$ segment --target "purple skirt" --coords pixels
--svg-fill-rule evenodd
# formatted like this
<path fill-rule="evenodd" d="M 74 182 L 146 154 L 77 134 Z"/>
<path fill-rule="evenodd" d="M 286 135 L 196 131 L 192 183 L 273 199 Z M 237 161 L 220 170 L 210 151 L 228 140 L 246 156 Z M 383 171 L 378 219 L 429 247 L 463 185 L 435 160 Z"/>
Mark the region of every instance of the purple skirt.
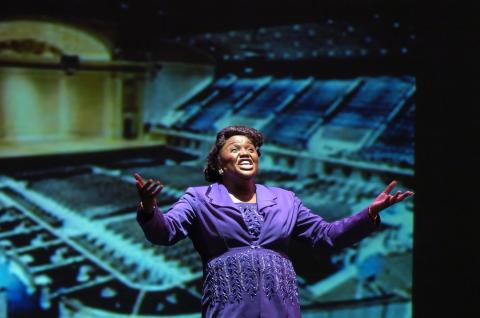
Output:
<path fill-rule="evenodd" d="M 223 254 L 209 261 L 205 267 L 205 278 L 203 287 L 202 308 L 202 317 L 226 317 L 230 318 L 243 317 L 247 318 L 262 317 L 300 317 L 300 311 L 298 297 L 298 290 L 295 272 L 291 262 L 287 256 L 269 249 L 249 247 L 234 248 Z"/>

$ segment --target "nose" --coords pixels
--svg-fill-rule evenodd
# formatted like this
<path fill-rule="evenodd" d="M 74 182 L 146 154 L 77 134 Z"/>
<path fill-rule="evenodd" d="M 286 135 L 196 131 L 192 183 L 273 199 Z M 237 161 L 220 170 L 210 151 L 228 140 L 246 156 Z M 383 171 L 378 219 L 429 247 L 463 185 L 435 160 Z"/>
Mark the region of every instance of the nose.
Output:
<path fill-rule="evenodd" d="M 245 149 L 241 149 L 239 153 L 240 156 L 249 155 L 248 151 Z"/>

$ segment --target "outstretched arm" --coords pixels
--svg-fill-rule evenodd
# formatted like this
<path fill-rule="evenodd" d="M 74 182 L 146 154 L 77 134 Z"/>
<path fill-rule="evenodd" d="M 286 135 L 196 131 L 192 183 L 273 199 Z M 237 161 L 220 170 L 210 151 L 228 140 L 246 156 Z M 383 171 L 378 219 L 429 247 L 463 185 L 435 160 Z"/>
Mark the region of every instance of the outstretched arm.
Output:
<path fill-rule="evenodd" d="M 403 192 L 399 191 L 392 195 L 390 193 L 396 185 L 397 181 L 392 181 L 377 197 L 368 207 L 353 215 L 333 222 L 328 222 L 318 215 L 313 213 L 301 203 L 299 199 L 295 197 L 295 207 L 298 213 L 294 229 L 292 233 L 294 238 L 305 240 L 312 246 L 324 245 L 336 248 L 348 246 L 359 241 L 368 235 L 378 227 L 380 221 L 379 212 L 394 204 L 399 202 L 414 194 L 409 191 Z"/>
<path fill-rule="evenodd" d="M 187 236 L 195 219 L 195 213 L 191 203 L 195 200 L 194 194 L 189 188 L 183 196 L 174 204 L 170 208 L 164 215 L 157 206 L 155 197 L 161 192 L 163 186 L 160 182 L 149 179 L 146 183 L 139 174 L 134 174 L 137 190 L 141 200 L 137 213 L 137 220 L 145 234 L 146 238 L 152 243 L 160 245 L 169 245 L 173 244 Z"/>

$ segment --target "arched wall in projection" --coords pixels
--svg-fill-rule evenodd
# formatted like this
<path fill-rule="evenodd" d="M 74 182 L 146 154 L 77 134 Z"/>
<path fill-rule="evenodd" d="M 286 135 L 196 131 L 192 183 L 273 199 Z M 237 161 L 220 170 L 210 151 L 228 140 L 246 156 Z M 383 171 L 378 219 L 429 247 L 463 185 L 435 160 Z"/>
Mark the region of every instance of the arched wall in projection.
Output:
<path fill-rule="evenodd" d="M 0 23 L 0 56 L 2 60 L 11 62 L 13 66 L 0 68 L 0 109 L 3 119 L 0 123 L 0 140 L 4 142 L 18 142 L 58 140 L 87 137 L 114 138 L 120 134 L 120 114 L 119 110 L 121 87 L 120 79 L 110 72 L 90 71 L 78 72 L 75 68 L 77 62 L 107 62 L 111 60 L 110 46 L 95 35 L 75 27 L 58 23 L 39 21 L 23 21 L 9 21 Z M 66 71 L 69 76 L 65 76 Z"/>

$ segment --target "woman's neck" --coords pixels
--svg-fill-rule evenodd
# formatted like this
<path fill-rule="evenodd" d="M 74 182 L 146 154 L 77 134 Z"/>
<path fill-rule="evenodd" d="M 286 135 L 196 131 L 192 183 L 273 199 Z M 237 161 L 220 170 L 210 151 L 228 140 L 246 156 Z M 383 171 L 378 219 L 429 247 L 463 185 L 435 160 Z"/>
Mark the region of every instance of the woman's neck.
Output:
<path fill-rule="evenodd" d="M 241 180 L 243 181 L 235 180 L 236 181 L 228 180 L 224 180 L 223 184 L 224 184 L 232 198 L 233 201 L 243 202 L 247 202 L 256 203 L 256 189 L 254 181 L 252 180 Z"/>

